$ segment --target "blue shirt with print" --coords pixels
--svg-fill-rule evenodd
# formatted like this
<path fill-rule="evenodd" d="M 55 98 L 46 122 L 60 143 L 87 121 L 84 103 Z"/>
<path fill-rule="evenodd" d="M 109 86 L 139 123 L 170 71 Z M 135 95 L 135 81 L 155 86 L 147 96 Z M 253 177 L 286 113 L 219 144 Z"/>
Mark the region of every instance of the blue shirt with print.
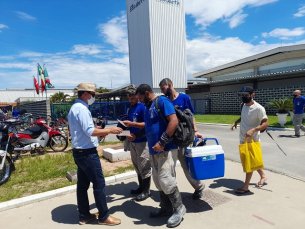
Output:
<path fill-rule="evenodd" d="M 189 96 L 185 94 L 181 93 L 179 93 L 178 97 L 174 100 L 172 102 L 174 106 L 177 105 L 179 106 L 182 111 L 183 111 L 187 108 L 190 109 L 191 112 L 194 113 L 194 109 L 191 103 L 191 100 Z"/>
<path fill-rule="evenodd" d="M 130 107 L 129 114 L 129 121 L 135 122 L 139 123 L 144 122 L 144 115 L 145 107 L 143 103 L 138 103 L 137 105 L 133 106 Z M 145 136 L 144 138 L 135 139 L 135 140 L 131 142 L 135 143 L 146 142 L 147 140 Z M 140 129 L 135 127 L 130 127 L 130 133 L 136 133 L 140 131 Z"/>
<path fill-rule="evenodd" d="M 167 129 L 167 125 L 159 114 L 156 108 L 155 107 L 155 100 L 154 100 L 150 108 L 146 107 L 144 116 L 145 126 L 146 138 L 147 136 L 149 151 L 151 155 L 154 155 L 160 153 L 155 151 L 152 148 L 160 139 L 162 135 L 166 130 Z M 163 96 L 159 96 L 158 103 L 161 111 L 165 118 L 166 117 L 176 113 L 173 105 L 171 101 L 167 98 Z M 178 148 L 173 142 L 169 142 L 164 148 L 164 151 L 167 151 Z"/>
<path fill-rule="evenodd" d="M 304 113 L 305 97 L 303 96 L 299 97 L 301 98 L 293 98 L 294 108 L 294 114 L 302 114 Z"/>

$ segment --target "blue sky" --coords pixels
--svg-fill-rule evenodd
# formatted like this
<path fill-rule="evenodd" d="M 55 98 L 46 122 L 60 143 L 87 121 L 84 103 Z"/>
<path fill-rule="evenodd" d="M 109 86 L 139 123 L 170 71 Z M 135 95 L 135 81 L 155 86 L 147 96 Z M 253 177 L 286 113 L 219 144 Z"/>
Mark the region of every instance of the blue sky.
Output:
<path fill-rule="evenodd" d="M 95 82 L 99 87 L 114 88 L 129 83 L 129 71 L 126 5 L 126 0 L 98 0 L 82 1 L 78 0 L 50 1 L 0 0 L 0 89 L 11 88 L 33 88 L 33 76 L 37 76 L 37 62 L 47 67 L 51 82 L 56 88 L 73 88 L 80 82 Z M 192 74 L 201 71 L 284 45 L 305 44 L 305 2 L 300 0 L 185 0 L 186 24 L 186 32 L 187 68 L 188 78 L 192 78 Z"/>

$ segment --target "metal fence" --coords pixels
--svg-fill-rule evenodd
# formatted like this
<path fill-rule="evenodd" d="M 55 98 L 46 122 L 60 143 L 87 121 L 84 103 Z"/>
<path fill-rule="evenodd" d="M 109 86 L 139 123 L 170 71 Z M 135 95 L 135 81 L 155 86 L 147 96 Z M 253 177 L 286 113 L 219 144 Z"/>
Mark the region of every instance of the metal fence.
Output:
<path fill-rule="evenodd" d="M 117 119 L 119 119 L 121 115 L 127 114 L 127 110 L 130 106 L 129 102 L 97 102 L 89 106 L 89 111 L 90 109 L 93 118 L 97 118 L 99 116 L 105 116 L 107 124 L 117 124 Z M 195 110 L 195 114 L 207 114 L 211 113 L 211 104 L 210 99 L 192 99 L 191 102 Z M 62 117 L 67 120 L 67 117 L 70 109 L 73 104 L 71 103 L 64 103 L 60 104 L 52 104 L 52 116 L 54 120 Z"/>

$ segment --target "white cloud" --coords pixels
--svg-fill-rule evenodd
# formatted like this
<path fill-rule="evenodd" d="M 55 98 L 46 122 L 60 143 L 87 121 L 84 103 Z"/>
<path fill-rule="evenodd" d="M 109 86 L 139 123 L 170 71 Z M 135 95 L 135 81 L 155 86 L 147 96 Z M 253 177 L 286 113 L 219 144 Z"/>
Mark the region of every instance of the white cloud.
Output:
<path fill-rule="evenodd" d="M 204 34 L 202 37 L 194 38 L 196 39 L 187 40 L 186 46 L 187 50 L 187 66 L 188 78 L 191 78 L 194 73 L 198 72 L 215 67 L 249 56 L 280 46 L 279 44 L 267 44 L 266 42 L 262 42 L 257 45 L 253 45 L 250 43 L 245 42 L 241 40 L 237 37 L 230 37 L 223 39 L 218 38 L 220 37 L 214 37 L 208 34 Z"/>
<path fill-rule="evenodd" d="M 305 15 L 305 5 L 301 7 L 298 9 L 298 12 L 294 14 L 294 17 L 304 17 Z"/>
<path fill-rule="evenodd" d="M 229 22 L 229 25 L 231 29 L 236 27 L 241 24 L 244 23 L 244 19 L 249 15 L 247 14 L 242 14 L 243 11 L 241 10 L 239 11 L 230 18 L 225 19 L 224 22 Z"/>
<path fill-rule="evenodd" d="M 104 37 L 106 40 L 106 42 L 114 46 L 116 52 L 124 53 L 128 53 L 128 44 L 127 23 L 127 19 L 126 14 L 121 15 L 123 16 L 113 18 L 106 23 L 97 25 L 100 32 L 100 36 Z"/>
<path fill-rule="evenodd" d="M 247 6 L 252 7 L 256 7 L 278 1 L 279 0 L 220 0 L 185 0 L 185 8 L 186 14 L 188 14 L 195 18 L 195 23 L 205 28 L 217 20 L 222 19 L 230 22 L 230 27 L 233 28 L 241 23 L 246 16 L 245 14 L 238 14 L 243 8 Z M 231 20 L 227 19 L 232 18 L 236 15 L 231 25 Z"/>
<path fill-rule="evenodd" d="M 0 24 L 0 29 L 2 29 L 8 28 L 9 27 L 3 24 Z M 0 30 L 0 34 L 2 31 Z"/>
<path fill-rule="evenodd" d="M 72 54 L 89 55 L 93 55 L 97 54 L 101 52 L 100 46 L 92 44 L 88 45 L 74 45 L 72 50 L 71 52 Z"/>
<path fill-rule="evenodd" d="M 32 21 L 36 20 L 36 18 L 26 13 L 18 11 L 15 11 L 19 18 L 23 20 Z"/>
<path fill-rule="evenodd" d="M 275 29 L 268 33 L 266 32 L 262 33 L 262 36 L 266 38 L 269 37 L 278 37 L 284 40 L 286 40 L 293 37 L 303 36 L 301 35 L 305 34 L 305 28 L 303 27 L 299 27 L 291 30 L 284 28 L 279 28 Z"/>

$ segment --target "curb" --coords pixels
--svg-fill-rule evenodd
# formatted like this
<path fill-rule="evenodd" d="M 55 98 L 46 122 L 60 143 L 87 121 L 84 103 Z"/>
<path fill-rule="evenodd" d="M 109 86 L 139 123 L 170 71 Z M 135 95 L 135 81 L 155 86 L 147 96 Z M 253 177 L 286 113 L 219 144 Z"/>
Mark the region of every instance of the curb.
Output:
<path fill-rule="evenodd" d="M 292 128 L 286 128 L 272 127 L 268 127 L 267 130 L 272 130 L 287 131 L 294 131 L 294 129 Z M 196 122 L 197 126 L 198 124 L 203 125 L 208 125 L 223 126 L 231 126 L 231 124 L 225 124 L 209 123 L 204 123 Z M 241 125 L 236 125 L 239 126 Z"/>
<path fill-rule="evenodd" d="M 0 203 L 0 212 L 27 205 L 42 201 L 56 197 L 76 192 L 76 185 L 72 185 L 70 186 L 54 190 L 41 193 L 28 196 Z M 127 179 L 129 179 L 137 176 L 136 172 L 135 171 L 131 171 L 125 173 L 105 178 L 106 185 L 109 184 Z M 176 166 L 180 166 L 180 162 L 178 161 L 177 160 Z M 92 188 L 92 182 L 89 187 Z"/>

